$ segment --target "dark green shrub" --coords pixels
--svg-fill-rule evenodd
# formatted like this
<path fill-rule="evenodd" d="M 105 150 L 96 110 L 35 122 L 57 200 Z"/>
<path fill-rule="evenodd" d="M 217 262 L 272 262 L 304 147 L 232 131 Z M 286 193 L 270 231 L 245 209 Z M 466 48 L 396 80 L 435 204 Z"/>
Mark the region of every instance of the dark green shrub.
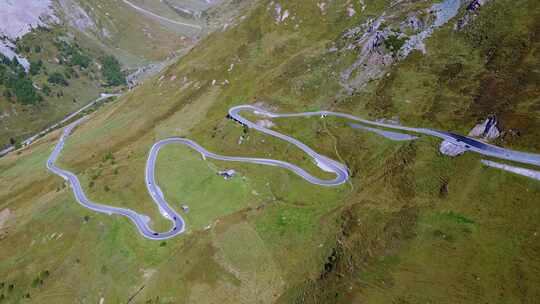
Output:
<path fill-rule="evenodd" d="M 55 72 L 51 74 L 50 74 L 48 78 L 48 82 L 52 84 L 62 85 L 63 86 L 67 86 L 68 84 L 68 83 L 64 76 L 59 72 Z"/>
<path fill-rule="evenodd" d="M 108 85 L 113 86 L 121 85 L 125 84 L 125 76 L 121 69 L 120 63 L 118 61 L 115 57 L 109 55 L 103 58 L 102 61 L 103 68 L 102 71 L 104 77 Z"/>
<path fill-rule="evenodd" d="M 399 38 L 399 36 L 397 35 L 392 35 L 388 37 L 387 37 L 384 42 L 385 48 L 392 52 L 395 56 L 397 53 L 402 47 L 408 39 L 407 37 Z"/>

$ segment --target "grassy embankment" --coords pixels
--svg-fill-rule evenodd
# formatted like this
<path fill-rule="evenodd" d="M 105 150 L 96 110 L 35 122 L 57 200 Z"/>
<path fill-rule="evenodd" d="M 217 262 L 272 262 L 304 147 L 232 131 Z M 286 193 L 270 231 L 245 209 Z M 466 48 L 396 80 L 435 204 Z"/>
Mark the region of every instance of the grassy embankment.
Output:
<path fill-rule="evenodd" d="M 538 281 L 537 210 L 534 202 L 540 191 L 537 181 L 482 167 L 476 154 L 452 159 L 439 155 L 437 140 L 424 138 L 412 143 L 397 143 L 344 127 L 341 121 L 312 119 L 276 120 L 277 128 L 296 137 L 332 158 L 343 159 L 354 173 L 351 183 L 337 188 L 318 188 L 281 169 L 200 160 L 199 156 L 181 147 L 166 147 L 159 158 L 157 173 L 164 192 L 174 205 L 186 202 L 193 210 L 186 216 L 189 227 L 187 235 L 162 243 L 143 240 L 127 220 L 90 213 L 76 205 L 62 181 L 47 174 L 43 165 L 57 133 L 49 136 L 29 151 L 2 160 L 2 209 L 9 208 L 15 213 L 7 223 L 7 235 L 0 241 L 12 250 L 1 254 L 0 272 L 5 274 L 6 285 L 15 284 L 15 291 L 2 291 L 15 303 L 29 290 L 33 299 L 70 303 L 78 299 L 124 301 L 143 287 L 136 301 L 153 303 L 184 302 L 270 303 L 278 299 L 283 302 L 404 302 L 435 301 L 441 303 L 513 302 L 536 298 Z M 315 171 L 301 153 L 265 136 L 249 132 L 249 140 L 240 146 L 236 142 L 244 130 L 224 117 L 230 105 L 260 101 L 284 111 L 325 108 L 374 117 L 399 115 L 404 123 L 464 131 L 494 109 L 487 106 L 475 115 L 465 116 L 445 104 L 434 118 L 416 113 L 434 102 L 430 82 L 410 81 L 422 71 L 436 74 L 433 79 L 441 79 L 450 60 L 458 58 L 474 72 L 459 74 L 455 81 L 437 81 L 442 97 L 460 84 L 474 87 L 455 99 L 458 104 L 475 101 L 482 87 L 459 77 L 490 75 L 467 32 L 454 33 L 445 27 L 427 42 L 428 55 L 413 55 L 391 71 L 389 76 L 370 84 L 365 93 L 341 98 L 338 82 L 332 72 L 350 64 L 355 54 L 327 54 L 328 44 L 339 39 L 342 30 L 360 22 L 370 15 L 377 15 L 388 5 L 384 1 L 368 2 L 367 12 L 347 20 L 343 2 L 332 3 L 323 17 L 315 4 L 291 3 L 286 6 L 297 18 L 278 25 L 264 3 L 237 27 L 209 37 L 178 64 L 166 71 L 161 81 L 156 78 L 118 102 L 98 110 L 69 140 L 60 164 L 78 173 L 93 200 L 128 207 L 150 215 L 156 228 L 167 228 L 148 196 L 144 184 L 144 167 L 149 147 L 156 140 L 170 136 L 186 136 L 221 154 L 267 156 L 293 161 Z M 503 8 L 529 16 L 529 11 L 504 3 L 486 7 L 472 27 L 479 26 Z M 232 167 L 241 172 L 238 178 L 227 182 L 215 175 L 215 170 Z M 514 140 L 517 147 L 537 148 L 528 133 Z M 41 286 L 31 287 L 33 279 L 47 269 L 50 273 Z M 399 104 L 402 94 L 414 94 L 416 106 Z M 514 50 L 514 43 L 501 44 L 497 50 Z M 61 240 L 50 240 L 53 232 L 63 233 Z M 460 53 L 464 55 L 441 57 L 439 52 Z M 517 104 L 534 103 L 526 98 L 512 101 Z M 505 27 L 502 34 L 512 35 L 514 27 Z M 229 85 L 211 86 L 214 79 L 220 84 L 227 78 Z M 211 230 L 200 230 L 211 223 Z M 534 52 L 526 60 L 535 60 Z"/>

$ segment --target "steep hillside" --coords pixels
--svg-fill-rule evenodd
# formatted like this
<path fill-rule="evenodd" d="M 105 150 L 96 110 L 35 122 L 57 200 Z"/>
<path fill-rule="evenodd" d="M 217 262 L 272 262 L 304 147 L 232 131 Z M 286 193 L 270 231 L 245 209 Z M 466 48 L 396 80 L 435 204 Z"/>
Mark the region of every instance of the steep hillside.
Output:
<path fill-rule="evenodd" d="M 165 5 L 161 2 L 151 1 L 113 1 L 104 0 L 100 1 L 88 1 L 60 0 L 56 6 L 57 12 L 64 23 L 94 44 L 119 58 L 125 64 L 135 66 L 153 60 L 161 60 L 178 50 L 191 44 L 193 39 L 202 34 L 204 23 L 196 19 L 186 20 L 175 14 Z"/>
<path fill-rule="evenodd" d="M 78 39 L 67 36 L 65 31 L 58 27 L 53 29 L 40 28 L 26 35 L 17 42 L 17 51 L 29 61 L 29 66 L 27 70 L 16 60 L 10 60 L 0 54 L 1 61 L 0 66 L 0 90 L 3 94 L 0 98 L 0 146 L 20 142 L 54 122 L 61 120 L 66 114 L 79 109 L 95 98 L 101 93 L 116 91 L 125 83 L 125 74 L 117 60 L 111 56 L 107 56 L 103 53 L 85 48 L 80 44 Z"/>
<path fill-rule="evenodd" d="M 0 2 L 2 8 L 0 26 L 0 73 L 0 147 L 21 143 L 25 139 L 92 101 L 101 93 L 120 90 L 125 83 L 124 77 L 129 74 L 128 81 L 130 87 L 156 72 L 183 54 L 199 40 L 221 23 L 235 17 L 239 10 L 252 1 L 164 1 L 96 1 L 72 0 L 40 1 L 26 0 L 15 2 Z M 54 78 L 69 78 L 50 81 L 50 73 L 56 73 Z M 211 8 L 212 18 L 205 15 Z M 120 70 L 110 71 L 117 66 Z"/>
<path fill-rule="evenodd" d="M 177 209 L 188 204 L 187 233 L 161 243 L 142 238 L 128 219 L 94 213 L 78 205 L 64 181 L 46 171 L 45 163 L 60 133 L 54 132 L 28 148 L 0 160 L 0 245 L 0 298 L 10 303 L 36 302 L 145 303 L 534 303 L 540 296 L 539 208 L 540 182 L 483 166 L 480 162 L 484 157 L 469 152 L 454 158 L 439 153 L 440 140 L 422 136 L 416 141 L 398 142 L 349 127 L 342 118 L 272 118 L 273 129 L 299 139 L 317 151 L 350 167 L 351 181 L 339 187 L 318 187 L 281 168 L 206 160 L 185 146 L 169 146 L 160 151 L 155 176 L 167 200 Z M 96 201 L 149 215 L 153 229 L 164 230 L 170 228 L 146 192 L 144 170 L 150 147 L 159 139 L 175 136 L 191 138 L 210 151 L 226 155 L 269 157 L 289 161 L 320 177 L 327 176 L 301 151 L 289 144 L 246 128 L 225 117 L 230 106 L 254 103 L 281 113 L 324 109 L 413 126 L 434 128 L 464 134 L 492 113 L 499 118 L 502 136 L 495 141 L 498 145 L 539 153 L 540 101 L 539 4 L 534 0 L 452 0 L 278 1 L 261 1 L 219 30 L 208 35 L 176 63 L 117 100 L 95 111 L 69 138 L 58 165 L 77 174 L 89 196 Z M 215 173 L 233 167 L 239 175 L 228 181 Z"/>

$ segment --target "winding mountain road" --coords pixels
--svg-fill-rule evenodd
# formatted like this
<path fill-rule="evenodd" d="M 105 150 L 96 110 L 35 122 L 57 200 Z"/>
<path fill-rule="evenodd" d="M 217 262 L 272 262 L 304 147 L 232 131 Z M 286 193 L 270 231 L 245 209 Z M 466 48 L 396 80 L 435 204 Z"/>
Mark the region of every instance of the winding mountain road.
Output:
<path fill-rule="evenodd" d="M 261 126 L 241 116 L 239 112 L 246 111 L 269 118 L 283 118 L 319 116 L 323 118 L 327 116 L 333 116 L 343 118 L 367 125 L 433 136 L 449 141 L 466 149 L 484 155 L 540 166 L 540 155 L 509 150 L 481 142 L 472 138 L 451 133 L 422 128 L 414 128 L 371 121 L 359 118 L 349 114 L 326 111 L 281 114 L 270 112 L 252 105 L 233 106 L 229 111 L 229 117 L 251 129 L 279 138 L 296 146 L 308 154 L 321 169 L 336 174 L 334 179 L 322 179 L 315 177 L 296 165 L 283 161 L 271 159 L 243 157 L 224 156 L 210 152 L 195 142 L 185 138 L 169 138 L 161 140 L 155 143 L 150 150 L 145 171 L 146 187 L 153 200 L 157 205 L 162 215 L 172 222 L 172 228 L 165 232 L 155 232 L 149 226 L 149 217 L 129 209 L 114 207 L 93 202 L 86 196 L 76 175 L 69 171 L 58 168 L 55 164 L 64 146 L 66 140 L 74 128 L 86 118 L 82 118 L 66 127 L 56 146 L 47 161 L 47 168 L 52 172 L 68 181 L 72 189 L 77 202 L 88 209 L 110 215 L 116 214 L 125 216 L 132 221 L 143 236 L 153 240 L 163 240 L 171 238 L 184 232 L 186 225 L 184 219 L 167 202 L 155 179 L 155 168 L 157 156 L 161 148 L 170 144 L 180 144 L 185 145 L 199 152 L 204 159 L 209 158 L 225 161 L 238 162 L 244 162 L 279 167 L 290 170 L 310 183 L 322 186 L 337 186 L 346 182 L 349 178 L 348 167 L 338 162 L 318 153 L 297 139 Z"/>
<path fill-rule="evenodd" d="M 375 127 L 384 128 L 421 134 L 436 137 L 450 142 L 456 145 L 461 146 L 466 150 L 478 153 L 483 155 L 512 161 L 540 166 L 540 154 L 527 153 L 503 148 L 494 145 L 488 144 L 473 138 L 453 133 L 424 128 L 417 128 L 372 121 L 360 118 L 349 114 L 329 111 L 323 111 L 283 114 L 278 114 L 266 111 L 253 106 L 246 105 L 231 108 L 230 113 L 232 117 L 239 116 L 237 113 L 242 110 L 250 110 L 257 114 L 271 118 L 285 118 L 319 116 L 323 117 L 330 116 L 338 117 L 354 121 L 366 125 L 370 125 Z M 238 120 L 250 127 L 265 133 L 273 134 L 262 130 L 264 129 L 240 117 Z M 276 136 L 284 139 L 282 136 Z"/>

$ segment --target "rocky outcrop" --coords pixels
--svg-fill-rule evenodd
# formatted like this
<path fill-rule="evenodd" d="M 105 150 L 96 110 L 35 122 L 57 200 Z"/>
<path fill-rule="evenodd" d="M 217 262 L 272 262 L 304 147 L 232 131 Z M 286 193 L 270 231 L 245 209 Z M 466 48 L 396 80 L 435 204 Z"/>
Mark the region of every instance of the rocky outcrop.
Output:
<path fill-rule="evenodd" d="M 50 23 L 57 23 L 58 19 L 54 14 L 51 0 L 38 1 L 32 0 L 18 0 L 16 1 L 5 1 L 0 3 L 0 53 L 12 61 L 15 57 L 28 73 L 30 64 L 28 60 L 20 54 L 17 54 L 14 42 L 19 38 L 30 32 L 35 28 L 48 25 Z"/>
<path fill-rule="evenodd" d="M 58 18 L 54 14 L 52 6 L 52 1 L 48 0 L 34 1 L 36 0 L 18 0 L 14 1 L 1 1 L 0 18 L 0 36 L 4 36 L 12 40 L 23 36 L 28 33 L 33 29 L 39 26 L 45 26 L 49 23 L 58 22 Z"/>
<path fill-rule="evenodd" d="M 10 60 L 14 60 L 14 58 L 16 58 L 18 63 L 24 68 L 26 72 L 28 72 L 30 67 L 30 62 L 26 58 L 21 55 L 16 53 L 16 48 L 14 44 L 9 40 L 6 38 L 4 41 L 0 36 L 0 54 L 4 56 Z"/>
<path fill-rule="evenodd" d="M 501 133 L 498 127 L 498 121 L 495 115 L 489 115 L 482 123 L 478 124 L 469 132 L 468 136 L 474 137 L 488 141 L 494 140 L 500 137 Z M 441 144 L 439 150 L 443 155 L 454 157 L 462 154 L 467 151 L 466 147 L 462 145 L 458 145 L 452 142 L 444 140 Z"/>
<path fill-rule="evenodd" d="M 277 24 L 279 24 L 283 22 L 288 18 L 290 14 L 289 10 L 285 9 L 283 9 L 282 5 L 279 3 L 275 3 L 275 5 L 273 1 L 269 3 L 269 8 L 273 6 L 274 8 L 274 17 Z"/>
<path fill-rule="evenodd" d="M 460 30 L 464 28 L 478 13 L 479 9 L 486 4 L 490 0 L 472 0 L 467 7 L 467 9 L 465 13 L 461 19 L 457 21 L 455 26 L 454 29 L 459 31 Z"/>
<path fill-rule="evenodd" d="M 344 34 L 344 38 L 353 41 L 343 50 L 360 50 L 357 60 L 348 68 L 343 71 L 340 76 L 341 83 L 348 93 L 352 93 L 356 89 L 363 87 L 369 80 L 381 77 L 385 72 L 385 67 L 391 65 L 394 60 L 391 54 L 385 51 L 383 45 L 384 41 L 392 32 L 388 29 L 379 29 L 384 24 L 386 16 L 384 14 L 376 19 L 370 19 L 362 25 L 351 29 Z"/>
<path fill-rule="evenodd" d="M 351 51 L 360 50 L 355 62 L 341 73 L 340 82 L 344 89 L 349 93 L 362 88 L 371 80 L 381 78 L 392 64 L 409 56 L 413 51 L 417 50 L 423 53 L 427 52 L 424 41 L 432 35 L 434 31 L 447 23 L 458 14 L 460 7 L 464 4 L 464 0 L 446 0 L 440 3 L 436 3 L 426 10 L 411 12 L 403 18 L 399 14 L 399 5 L 395 5 L 394 10 L 382 13 L 378 18 L 371 18 L 363 24 L 346 31 L 342 38 L 348 43 L 341 51 Z M 428 14 L 426 18 L 421 16 Z M 413 33 L 408 35 L 404 33 Z"/>
<path fill-rule="evenodd" d="M 58 0 L 58 8 L 61 13 L 66 21 L 74 28 L 84 33 L 88 32 L 86 31 L 98 32 L 97 26 L 94 20 L 88 13 L 84 8 L 74 1 L 68 0 Z"/>
<path fill-rule="evenodd" d="M 409 37 L 402 49 L 400 55 L 401 58 L 405 58 L 414 50 L 418 50 L 426 54 L 426 48 L 423 42 L 433 34 L 434 30 L 444 25 L 457 15 L 462 4 L 462 0 L 447 0 L 440 3 L 436 3 L 429 9 L 429 13 L 434 15 L 435 18 L 432 24 L 425 24 L 421 22 L 411 23 L 410 17 L 405 23 L 405 25 L 409 25 L 414 28 L 421 31 L 420 32 Z"/>
<path fill-rule="evenodd" d="M 465 147 L 458 145 L 455 144 L 451 142 L 444 140 L 441 144 L 439 150 L 443 155 L 452 156 L 450 157 L 455 157 L 465 153 L 466 151 Z"/>
<path fill-rule="evenodd" d="M 491 115 L 482 123 L 478 124 L 469 132 L 468 136 L 474 137 L 481 138 L 485 140 L 492 140 L 496 139 L 500 137 L 501 133 L 498 127 L 498 121 L 495 115 Z"/>

